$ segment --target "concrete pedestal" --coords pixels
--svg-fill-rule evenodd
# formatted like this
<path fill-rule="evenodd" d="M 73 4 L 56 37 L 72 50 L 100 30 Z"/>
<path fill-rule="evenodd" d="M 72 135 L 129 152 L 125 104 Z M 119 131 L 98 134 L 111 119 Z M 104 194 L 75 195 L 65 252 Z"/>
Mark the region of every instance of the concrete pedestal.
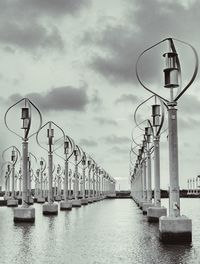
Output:
<path fill-rule="evenodd" d="M 147 217 L 149 222 L 159 222 L 159 218 L 162 216 L 166 216 L 167 214 L 167 209 L 164 207 L 149 207 L 147 210 Z"/>
<path fill-rule="evenodd" d="M 81 200 L 81 204 L 84 205 L 88 205 L 88 199 L 86 198 L 82 198 Z"/>
<path fill-rule="evenodd" d="M 33 205 L 34 203 L 34 201 L 32 197 L 30 197 L 28 203 L 29 205 Z"/>
<path fill-rule="evenodd" d="M 61 201 L 61 195 L 60 197 L 59 195 L 55 197 L 55 201 Z"/>
<path fill-rule="evenodd" d="M 81 207 L 81 200 L 72 200 L 72 207 Z"/>
<path fill-rule="evenodd" d="M 7 206 L 10 207 L 17 207 L 18 205 L 18 200 L 11 198 L 12 199 L 8 199 L 7 202 Z"/>
<path fill-rule="evenodd" d="M 43 197 L 38 197 L 37 199 L 37 203 L 45 203 L 45 198 Z"/>
<path fill-rule="evenodd" d="M 7 200 L 11 198 L 10 196 L 6 195 L 4 195 L 4 200 Z"/>
<path fill-rule="evenodd" d="M 35 208 L 31 207 L 21 207 L 19 208 L 14 208 L 14 222 L 34 222 L 35 220 Z"/>
<path fill-rule="evenodd" d="M 159 220 L 159 236 L 161 241 L 165 243 L 176 244 L 186 244 L 184 243 L 190 244 L 192 240 L 192 223 L 191 219 L 190 219 L 185 216 L 173 217 L 162 216 Z"/>
<path fill-rule="evenodd" d="M 45 203 L 43 206 L 43 214 L 46 215 L 57 215 L 58 213 L 58 204 L 54 203 L 50 204 L 49 203 Z"/>
<path fill-rule="evenodd" d="M 88 199 L 88 203 L 93 203 L 93 199 L 90 197 L 88 198 L 86 199 Z"/>
<path fill-rule="evenodd" d="M 97 202 L 97 198 L 96 197 L 92 197 L 93 202 Z"/>
<path fill-rule="evenodd" d="M 72 208 L 72 202 L 70 201 L 61 201 L 60 206 L 60 210 L 71 210 Z"/>
<path fill-rule="evenodd" d="M 144 215 L 148 214 L 147 213 L 148 208 L 151 207 L 155 207 L 153 206 L 155 205 L 150 202 L 145 202 L 147 203 L 142 203 L 142 210 Z"/>

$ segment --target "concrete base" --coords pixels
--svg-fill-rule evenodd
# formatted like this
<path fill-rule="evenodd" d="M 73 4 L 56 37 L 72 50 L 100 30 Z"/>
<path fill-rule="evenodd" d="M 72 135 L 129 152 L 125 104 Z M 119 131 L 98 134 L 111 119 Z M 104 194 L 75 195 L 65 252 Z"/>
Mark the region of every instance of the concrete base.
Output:
<path fill-rule="evenodd" d="M 167 214 L 167 209 L 164 207 L 149 207 L 147 210 L 147 217 L 149 222 L 159 222 L 159 218 L 162 216 L 166 216 Z"/>
<path fill-rule="evenodd" d="M 93 200 L 90 196 L 88 199 L 87 197 L 88 203 L 93 203 Z"/>
<path fill-rule="evenodd" d="M 97 198 L 96 197 L 92 197 L 93 202 L 97 202 Z"/>
<path fill-rule="evenodd" d="M 81 200 L 72 200 L 72 207 L 81 207 Z"/>
<path fill-rule="evenodd" d="M 43 197 L 38 197 L 37 199 L 37 203 L 45 203 L 45 198 Z"/>
<path fill-rule="evenodd" d="M 147 203 L 143 203 L 142 206 L 142 210 L 144 215 L 148 214 L 147 213 L 148 208 L 151 207 L 155 207 L 153 206 L 155 205 L 150 202 L 145 202 Z"/>
<path fill-rule="evenodd" d="M 33 205 L 34 203 L 34 201 L 32 197 L 30 197 L 28 203 L 29 205 Z"/>
<path fill-rule="evenodd" d="M 54 203 L 50 204 L 49 203 L 45 203 L 43 206 L 43 214 L 46 215 L 57 215 L 58 213 L 58 204 Z"/>
<path fill-rule="evenodd" d="M 14 222 L 34 222 L 35 220 L 35 208 L 31 207 L 21 207 L 19 208 L 14 208 Z"/>
<path fill-rule="evenodd" d="M 82 198 L 81 200 L 81 204 L 84 205 L 88 205 L 88 199 L 86 198 Z"/>
<path fill-rule="evenodd" d="M 11 197 L 7 195 L 4 195 L 4 200 L 12 199 L 11 198 Z"/>
<path fill-rule="evenodd" d="M 165 243 L 176 244 L 190 244 L 192 240 L 192 223 L 191 219 L 190 219 L 185 216 L 173 217 L 161 216 L 159 222 L 159 236 L 161 241 Z"/>
<path fill-rule="evenodd" d="M 72 208 L 72 202 L 70 201 L 61 201 L 60 206 L 60 210 L 71 210 Z"/>
<path fill-rule="evenodd" d="M 59 195 L 55 197 L 55 201 L 61 201 L 61 196 Z"/>
<path fill-rule="evenodd" d="M 7 206 L 10 207 L 17 207 L 18 205 L 18 200 L 17 200 L 13 198 L 9 199 L 7 201 Z"/>

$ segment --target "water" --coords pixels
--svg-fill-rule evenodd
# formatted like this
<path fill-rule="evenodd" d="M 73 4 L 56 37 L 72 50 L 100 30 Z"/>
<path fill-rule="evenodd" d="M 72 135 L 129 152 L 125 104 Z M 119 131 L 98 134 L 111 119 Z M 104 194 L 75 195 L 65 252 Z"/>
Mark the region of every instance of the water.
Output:
<path fill-rule="evenodd" d="M 13 224 L 13 208 L 0 207 L 0 264 L 41 264 L 45 263 L 52 264 L 62 264 L 66 263 L 75 264 L 143 264 L 160 264 L 200 263 L 200 203 L 199 199 L 181 199 L 182 213 L 192 218 L 193 222 L 193 241 L 191 246 L 164 245 L 158 241 L 158 224 L 152 224 L 148 223 L 146 218 L 131 199 L 115 200 L 106 200 L 83 207 L 79 208 L 74 208 L 69 212 L 62 211 L 56 216 L 42 216 L 42 205 L 38 204 L 34 205 L 36 209 L 36 219 L 34 224 Z M 163 200 L 163 204 L 167 206 L 168 204 L 167 200 Z"/>

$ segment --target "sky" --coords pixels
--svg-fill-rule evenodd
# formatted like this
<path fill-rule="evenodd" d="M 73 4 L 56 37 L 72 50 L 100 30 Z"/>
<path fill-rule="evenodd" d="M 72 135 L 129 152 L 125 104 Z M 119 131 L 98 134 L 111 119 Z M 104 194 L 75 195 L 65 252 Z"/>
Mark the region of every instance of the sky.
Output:
<path fill-rule="evenodd" d="M 140 103 L 151 95 L 138 83 L 135 72 L 135 66 L 137 58 L 142 51 L 153 44 L 167 37 L 173 37 L 191 43 L 200 54 L 199 40 L 200 6 L 200 1 L 144 0 L 98 0 L 0 0 L 0 84 L 1 88 L 0 105 L 0 127 L 1 131 L 0 146 L 0 151 L 11 145 L 15 145 L 20 148 L 21 141 L 6 129 L 4 122 L 4 115 L 7 108 L 21 98 L 28 97 L 38 106 L 42 113 L 44 123 L 50 120 L 54 121 L 88 153 L 93 157 L 96 162 L 117 180 L 117 189 L 129 189 L 129 153 L 131 142 L 131 135 L 134 124 L 133 116 L 134 110 Z M 178 102 L 179 134 L 179 172 L 181 189 L 186 187 L 188 178 L 197 176 L 200 172 L 199 162 L 200 158 L 200 143 L 199 132 L 200 122 L 199 111 L 200 107 L 199 76 Z M 141 62 L 140 69 L 142 76 L 147 84 L 161 92 L 169 93 L 163 87 L 163 75 L 164 63 L 162 54 L 167 51 L 167 46 L 162 46 Z M 189 49 L 177 42 L 178 53 L 182 64 L 183 84 L 187 83 L 191 76 L 194 66 L 194 57 Z M 169 181 L 167 132 L 161 136 L 161 188 L 167 188 Z M 11 126 L 21 127 L 20 113 L 15 112 L 10 116 Z M 42 155 L 40 148 L 36 146 L 35 139 L 31 138 L 29 146 L 31 151 L 38 156 Z M 139 114 L 145 118 L 150 118 L 152 112 L 143 110 Z M 59 163 L 63 161 L 54 160 Z"/>

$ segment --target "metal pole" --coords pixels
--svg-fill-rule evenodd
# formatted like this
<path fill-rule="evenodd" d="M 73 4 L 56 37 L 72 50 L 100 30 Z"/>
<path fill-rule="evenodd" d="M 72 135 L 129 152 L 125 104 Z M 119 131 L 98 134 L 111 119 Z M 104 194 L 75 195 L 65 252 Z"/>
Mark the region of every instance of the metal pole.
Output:
<path fill-rule="evenodd" d="M 83 175 L 83 184 L 82 189 L 83 187 L 82 191 L 83 189 L 83 199 L 85 199 L 85 168 L 83 168 L 83 173 L 82 171 Z"/>
<path fill-rule="evenodd" d="M 28 142 L 25 138 L 22 143 L 22 170 L 23 184 L 22 201 L 22 207 L 28 207 L 28 203 L 27 188 L 28 187 L 27 184 L 28 168 Z"/>
<path fill-rule="evenodd" d="M 178 160 L 178 146 L 177 125 L 177 111 L 176 107 L 175 109 L 176 103 L 171 104 L 167 106 L 169 106 L 168 111 L 168 125 L 169 137 L 168 135 L 169 141 L 169 166 L 170 172 L 169 170 L 170 176 L 170 202 L 169 215 L 172 217 L 176 217 L 180 216 L 180 204 L 179 185 L 179 181 Z"/>
<path fill-rule="evenodd" d="M 161 137 L 157 136 L 155 137 L 154 138 L 154 184 L 155 188 L 154 189 L 154 202 L 155 206 L 160 207 L 161 205 L 161 201 L 160 184 L 160 138 Z"/>
<path fill-rule="evenodd" d="M 69 197 L 68 190 L 68 158 L 66 153 L 65 166 L 65 171 L 64 186 L 64 197 L 65 203 L 67 201 Z"/>
<path fill-rule="evenodd" d="M 78 200 L 78 169 L 77 158 L 75 155 L 75 175 L 74 190 L 74 199 L 77 200 Z"/>
<path fill-rule="evenodd" d="M 151 156 L 149 148 L 147 151 L 147 184 L 148 188 L 147 193 L 147 198 L 148 202 L 152 202 L 152 189 L 151 174 Z"/>
<path fill-rule="evenodd" d="M 16 165 L 12 164 L 12 192 L 11 197 L 14 199 L 15 194 L 14 196 L 15 189 L 14 186 L 15 186 L 14 182 L 15 178 L 15 166 Z"/>
<path fill-rule="evenodd" d="M 52 184 L 53 168 L 53 156 L 51 151 L 49 151 L 48 158 L 48 166 L 49 182 L 49 186 L 48 199 L 48 203 L 52 204 L 53 203 L 53 199 Z"/>

